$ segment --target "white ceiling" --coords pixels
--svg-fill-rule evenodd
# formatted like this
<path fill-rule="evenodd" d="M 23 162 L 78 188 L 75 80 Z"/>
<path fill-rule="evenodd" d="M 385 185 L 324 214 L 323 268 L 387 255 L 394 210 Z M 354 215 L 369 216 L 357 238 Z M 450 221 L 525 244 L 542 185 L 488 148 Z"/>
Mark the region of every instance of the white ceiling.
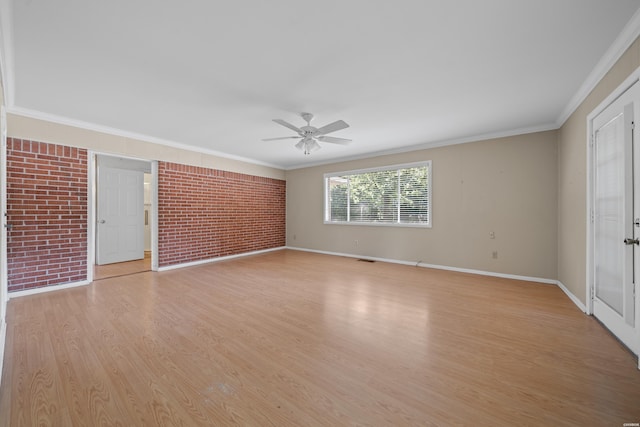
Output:
<path fill-rule="evenodd" d="M 286 169 L 325 162 L 482 137 L 556 128 L 562 123 L 601 62 L 640 6 L 640 0 L 461 0 L 448 2 L 431 0 L 340 0 L 308 1 L 292 0 L 178 1 L 161 0 L 24 0 L 11 3 L 13 35 L 5 45 L 6 68 L 10 66 L 9 111 L 39 116 L 59 116 L 60 120 L 82 122 L 172 143 L 187 144 L 199 150 L 240 157 Z M 299 126 L 305 124 L 297 114 L 302 111 L 314 112 L 317 127 L 342 118 L 352 126 L 331 135 L 355 140 L 348 146 L 324 144 L 322 149 L 307 156 L 293 147 L 297 140 L 264 142 L 260 139 L 294 134 L 271 120 L 278 117 Z"/>

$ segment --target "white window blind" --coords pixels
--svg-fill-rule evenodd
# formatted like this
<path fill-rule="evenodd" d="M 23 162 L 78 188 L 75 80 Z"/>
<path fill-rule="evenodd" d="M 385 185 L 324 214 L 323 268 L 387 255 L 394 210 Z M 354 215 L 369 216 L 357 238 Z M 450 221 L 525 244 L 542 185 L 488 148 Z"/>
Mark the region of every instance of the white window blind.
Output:
<path fill-rule="evenodd" d="M 392 166 L 380 168 L 325 174 L 325 223 L 339 223 L 383 225 L 431 226 L 431 161 L 418 163 Z"/>

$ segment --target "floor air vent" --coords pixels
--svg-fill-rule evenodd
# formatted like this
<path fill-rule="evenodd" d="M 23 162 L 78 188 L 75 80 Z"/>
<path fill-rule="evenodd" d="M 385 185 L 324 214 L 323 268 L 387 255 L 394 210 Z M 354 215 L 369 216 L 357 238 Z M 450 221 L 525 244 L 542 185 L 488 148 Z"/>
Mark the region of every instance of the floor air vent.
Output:
<path fill-rule="evenodd" d="M 357 259 L 357 261 L 362 262 L 374 263 L 375 261 L 376 260 L 364 259 Z"/>

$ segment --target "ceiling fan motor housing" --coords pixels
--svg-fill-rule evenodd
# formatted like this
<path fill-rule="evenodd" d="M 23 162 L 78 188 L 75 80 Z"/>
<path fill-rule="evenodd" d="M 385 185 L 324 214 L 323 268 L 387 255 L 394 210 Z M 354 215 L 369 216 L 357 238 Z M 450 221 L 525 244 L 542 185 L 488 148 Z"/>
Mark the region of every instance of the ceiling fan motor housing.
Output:
<path fill-rule="evenodd" d="M 300 128 L 304 133 L 305 136 L 308 136 L 313 134 L 313 133 L 318 129 L 312 126 L 304 126 Z"/>

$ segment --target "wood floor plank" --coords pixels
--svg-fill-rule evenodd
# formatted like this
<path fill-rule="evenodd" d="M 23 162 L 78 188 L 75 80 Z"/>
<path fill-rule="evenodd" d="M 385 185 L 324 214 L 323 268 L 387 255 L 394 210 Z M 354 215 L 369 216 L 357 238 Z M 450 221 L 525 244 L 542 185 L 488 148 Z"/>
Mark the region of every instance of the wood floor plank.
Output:
<path fill-rule="evenodd" d="M 101 280 L 88 286 L 11 299 L 7 311 L 7 339 L 0 399 L 0 426 L 49 425 L 181 425 L 330 426 L 348 425 L 483 426 L 520 425 L 618 425 L 640 421 L 640 376 L 635 358 L 593 318 L 582 314 L 556 286 L 376 262 L 367 264 L 348 258 L 283 250 L 266 254 L 160 273 L 147 272 Z"/>
<path fill-rule="evenodd" d="M 151 271 L 151 252 L 145 252 L 143 259 L 102 265 L 94 265 L 94 280 L 101 280 L 107 278 L 122 276 L 147 271 Z"/>

